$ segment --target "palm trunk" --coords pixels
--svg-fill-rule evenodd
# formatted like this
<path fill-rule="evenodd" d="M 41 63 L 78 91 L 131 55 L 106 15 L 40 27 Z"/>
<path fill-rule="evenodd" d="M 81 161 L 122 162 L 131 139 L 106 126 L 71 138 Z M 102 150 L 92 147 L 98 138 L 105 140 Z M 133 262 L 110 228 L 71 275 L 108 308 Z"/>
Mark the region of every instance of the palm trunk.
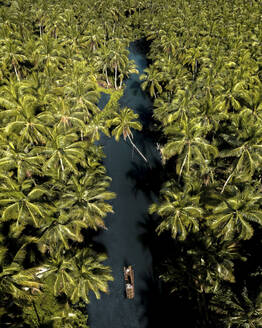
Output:
<path fill-rule="evenodd" d="M 36 306 L 34 301 L 32 301 L 33 307 L 37 317 L 38 323 L 39 328 L 41 324 L 39 315 L 37 311 Z"/>
<path fill-rule="evenodd" d="M 184 166 L 185 165 L 188 154 L 187 153 L 182 164 L 179 174 L 179 182 L 180 180 L 180 179 Z"/>
<path fill-rule="evenodd" d="M 110 82 L 109 84 L 108 73 L 107 68 L 105 69 L 106 81 L 109 88 L 109 86 Z"/>
<path fill-rule="evenodd" d="M 123 78 L 120 78 L 120 90 L 122 88 L 123 80 Z"/>
<path fill-rule="evenodd" d="M 133 142 L 128 133 L 127 136 L 129 140 L 132 145 L 140 155 L 145 161 L 145 162 L 149 162 L 148 161 L 144 155 L 142 153 Z"/>
<path fill-rule="evenodd" d="M 226 181 L 222 189 L 221 194 L 223 193 L 225 188 L 228 183 L 234 172 L 234 169 L 233 171 L 229 176 Z"/>
<path fill-rule="evenodd" d="M 117 65 L 115 65 L 115 89 L 117 89 Z"/>
<path fill-rule="evenodd" d="M 64 166 L 61 158 L 60 157 L 60 162 L 62 170 L 63 172 L 64 170 Z"/>
<path fill-rule="evenodd" d="M 193 72 L 193 80 L 197 79 L 196 78 L 197 70 L 197 65 L 198 63 L 196 58 L 194 67 Z"/>
<path fill-rule="evenodd" d="M 13 63 L 14 70 L 18 81 L 20 82 L 20 80 L 18 72 L 15 64 Z"/>

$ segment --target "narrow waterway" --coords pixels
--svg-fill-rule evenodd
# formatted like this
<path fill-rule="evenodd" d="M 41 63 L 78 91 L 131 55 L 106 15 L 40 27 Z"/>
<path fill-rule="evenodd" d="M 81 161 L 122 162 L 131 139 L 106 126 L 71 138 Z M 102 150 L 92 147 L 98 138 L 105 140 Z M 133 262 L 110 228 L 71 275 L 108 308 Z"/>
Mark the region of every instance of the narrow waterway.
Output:
<path fill-rule="evenodd" d="M 108 255 L 106 263 L 112 268 L 114 280 L 110 285 L 110 294 L 102 294 L 100 300 L 96 300 L 95 296 L 91 295 L 91 302 L 88 307 L 89 322 L 90 328 L 149 328 L 148 307 L 150 295 L 150 285 L 153 280 L 152 259 L 149 248 L 143 239 L 147 217 L 148 207 L 152 201 L 150 194 L 145 192 L 148 188 L 143 188 L 144 173 L 148 171 L 151 164 L 159 160 L 157 149 L 150 138 L 143 132 L 134 132 L 134 142 L 148 159 L 149 165 L 140 157 L 130 144 L 122 139 L 119 143 L 112 138 L 103 137 L 102 142 L 106 156 L 104 163 L 107 169 L 107 173 L 112 179 L 111 190 L 117 194 L 117 198 L 112 202 L 115 213 L 106 218 L 107 231 L 102 231 L 95 240 L 104 246 Z M 151 114 L 152 103 L 145 93 L 141 90 L 139 76 L 146 67 L 147 63 L 145 55 L 137 43 L 130 43 L 130 58 L 135 60 L 139 74 L 132 74 L 126 82 L 124 94 L 120 101 L 121 106 L 127 106 L 139 114 L 141 123 L 146 126 L 147 118 Z M 132 301 L 125 298 L 125 289 L 123 275 L 123 266 L 131 264 L 134 268 L 135 274 L 135 297 Z M 107 98 L 103 95 L 98 106 L 103 107 Z"/>

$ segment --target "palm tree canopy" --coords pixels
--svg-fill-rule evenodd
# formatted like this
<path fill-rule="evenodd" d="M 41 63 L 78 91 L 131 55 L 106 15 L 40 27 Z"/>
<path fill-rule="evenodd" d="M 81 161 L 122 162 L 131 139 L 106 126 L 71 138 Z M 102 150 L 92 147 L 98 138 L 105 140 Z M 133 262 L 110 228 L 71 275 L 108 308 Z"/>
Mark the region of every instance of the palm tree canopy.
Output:
<path fill-rule="evenodd" d="M 142 126 L 140 122 L 136 121 L 139 115 L 135 113 L 130 109 L 126 107 L 122 109 L 119 113 L 116 113 L 114 118 L 108 121 L 108 125 L 111 126 L 115 126 L 112 131 L 112 135 L 115 136 L 115 137 L 118 142 L 122 134 L 125 140 L 128 136 L 134 137 L 133 136 L 131 129 L 142 130 Z"/>
<path fill-rule="evenodd" d="M 195 196 L 191 196 L 187 193 L 178 189 L 173 184 L 167 183 L 165 187 L 161 191 L 161 204 L 152 204 L 149 209 L 150 214 L 157 213 L 163 220 L 157 228 L 156 230 L 159 234 L 166 230 L 170 230 L 173 238 L 177 237 L 181 240 L 185 240 L 189 232 L 197 232 L 199 229 L 199 221 L 202 217 L 203 211 L 199 205 L 199 197 Z"/>
<path fill-rule="evenodd" d="M 261 193 L 250 187 L 245 189 L 242 191 L 235 187 L 229 188 L 226 194 L 222 196 L 218 196 L 219 202 L 212 210 L 212 214 L 207 218 L 210 220 L 211 228 L 217 231 L 220 236 L 227 240 L 236 237 L 240 239 L 249 239 L 253 236 L 254 230 L 252 223 L 262 224 L 262 210 L 260 209 L 262 197 Z"/>

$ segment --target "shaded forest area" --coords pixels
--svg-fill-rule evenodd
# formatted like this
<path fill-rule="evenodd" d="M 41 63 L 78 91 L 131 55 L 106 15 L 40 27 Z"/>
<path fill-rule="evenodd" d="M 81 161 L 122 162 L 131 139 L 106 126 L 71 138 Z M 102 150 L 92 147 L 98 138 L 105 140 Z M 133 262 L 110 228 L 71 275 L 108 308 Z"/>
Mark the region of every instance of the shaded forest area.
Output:
<path fill-rule="evenodd" d="M 152 14 L 144 15 L 141 23 L 150 44 L 147 56 L 151 62 L 144 75 L 142 87 L 149 92 L 154 102 L 153 122 L 150 130 L 155 134 L 163 165 L 157 203 L 151 205 L 149 212 L 155 219 L 155 230 L 159 236 L 152 240 L 152 250 L 156 265 L 156 274 L 164 281 L 163 290 L 170 293 L 167 304 L 169 314 L 173 312 L 174 326 L 203 327 L 262 327 L 261 257 L 262 191 L 261 187 L 262 139 L 261 121 L 262 101 L 262 16 L 261 1 L 193 1 L 159 2 L 155 1 Z"/>
<path fill-rule="evenodd" d="M 260 1 L 251 0 L 215 1 L 172 0 L 88 1 L 4 1 L 0 3 L 0 203 L 1 207 L 0 236 L 0 325 L 6 327 L 87 327 L 86 307 L 90 290 L 98 297 L 101 292 L 108 292 L 107 282 L 113 279 L 110 268 L 102 264 L 107 255 L 98 251 L 92 241 L 92 234 L 106 227 L 105 218 L 112 210 L 110 199 L 118 196 L 110 192 L 110 180 L 103 165 L 103 148 L 94 144 L 100 137 L 101 132 L 118 140 L 122 136 L 132 138 L 132 128 L 142 130 L 136 116 L 128 107 L 120 111 L 118 100 L 123 93 L 123 80 L 136 71 L 134 63 L 128 59 L 128 46 L 131 41 L 145 38 L 150 66 L 144 71 L 142 88 L 147 90 L 154 102 L 153 117 L 143 131 L 152 135 L 161 154 L 162 166 L 151 170 L 159 173 L 159 185 L 150 185 L 150 170 L 148 185 L 159 200 L 148 208 L 151 216 L 148 227 L 154 266 L 155 276 L 161 280 L 159 289 L 165 298 L 166 313 L 173 314 L 173 325 L 187 325 L 191 327 L 262 327 L 261 252 L 262 197 L 261 180 L 262 144 L 262 7 Z M 109 93 L 111 97 L 103 112 L 96 106 L 101 92 Z"/>

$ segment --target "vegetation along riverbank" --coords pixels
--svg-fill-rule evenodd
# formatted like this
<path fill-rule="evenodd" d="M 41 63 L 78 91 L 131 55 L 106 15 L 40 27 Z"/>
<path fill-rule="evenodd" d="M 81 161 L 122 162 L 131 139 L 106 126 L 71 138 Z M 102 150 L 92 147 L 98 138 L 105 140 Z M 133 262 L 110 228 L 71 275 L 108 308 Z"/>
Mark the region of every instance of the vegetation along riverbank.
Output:
<path fill-rule="evenodd" d="M 159 292 L 165 299 L 166 309 L 174 318 L 173 326 L 204 327 L 262 327 L 261 253 L 262 195 L 261 179 L 262 147 L 262 1 L 160 0 L 100 0 L 21 1 L 1 0 L 0 5 L 0 291 L 0 327 L 88 327 L 87 310 L 91 291 L 98 299 L 101 293 L 110 293 L 108 283 L 114 279 L 110 266 L 104 263 L 108 255 L 96 248 L 93 241 L 93 233 L 106 229 L 106 216 L 114 211 L 111 200 L 119 196 L 110 190 L 111 179 L 103 162 L 104 157 L 103 146 L 97 143 L 102 134 L 117 139 L 132 139 L 134 129 L 154 140 L 161 159 L 160 167 L 148 166 L 143 186 L 154 200 L 148 210 L 150 217 L 148 227 L 155 278 L 160 279 Z M 142 127 L 137 114 L 127 107 L 121 109 L 118 101 L 123 94 L 126 79 L 138 70 L 129 56 L 128 47 L 131 41 L 143 39 L 149 64 L 141 76 L 142 87 L 151 98 L 154 106 L 152 117 Z M 97 107 L 101 92 L 110 94 L 110 98 L 103 111 Z M 157 172 L 156 178 L 152 180 L 152 172 Z"/>

